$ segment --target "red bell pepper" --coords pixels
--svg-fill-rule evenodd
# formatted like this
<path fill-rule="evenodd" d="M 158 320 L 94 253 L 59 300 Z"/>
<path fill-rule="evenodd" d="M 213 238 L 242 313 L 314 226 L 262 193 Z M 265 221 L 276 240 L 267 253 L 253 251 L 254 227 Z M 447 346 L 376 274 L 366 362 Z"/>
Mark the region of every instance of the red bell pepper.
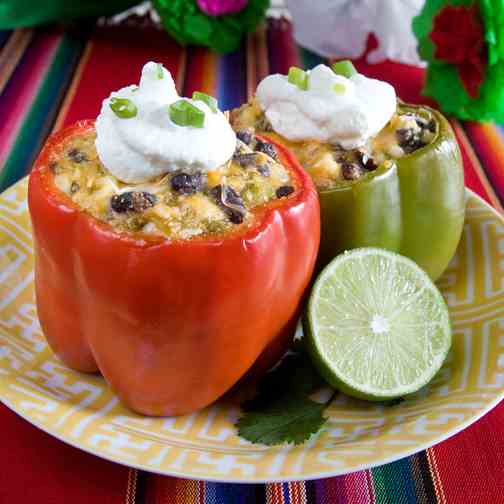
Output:
<path fill-rule="evenodd" d="M 50 346 L 69 367 L 86 372 L 100 371 L 123 402 L 135 411 L 149 415 L 180 415 L 204 407 L 225 393 L 251 368 L 261 372 L 278 360 L 290 342 L 304 292 L 310 281 L 319 245 L 320 225 L 318 196 L 310 178 L 289 154 L 283 154 L 297 189 L 291 197 L 275 200 L 256 212 L 256 226 L 241 229 L 225 237 L 177 241 L 118 232 L 83 211 L 55 186 L 49 160 L 60 152 L 66 140 L 94 128 L 93 121 L 82 121 L 52 136 L 37 159 L 29 181 L 29 206 L 33 227 L 35 255 L 35 284 L 39 319 Z"/>

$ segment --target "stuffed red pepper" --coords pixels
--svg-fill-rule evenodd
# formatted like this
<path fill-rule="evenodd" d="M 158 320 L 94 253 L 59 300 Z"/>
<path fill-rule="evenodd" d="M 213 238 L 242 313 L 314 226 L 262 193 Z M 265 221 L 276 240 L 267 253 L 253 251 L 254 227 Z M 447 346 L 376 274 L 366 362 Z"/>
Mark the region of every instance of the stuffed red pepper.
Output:
<path fill-rule="evenodd" d="M 293 161 L 280 165 L 272 150 L 254 151 L 236 137 L 213 97 L 196 92 L 191 100 L 177 96 L 171 75 L 160 65 L 149 63 L 143 69 L 140 85 L 123 88 L 104 101 L 98 121 L 82 121 L 50 138 L 36 162 L 29 181 L 29 205 L 34 231 L 36 296 L 40 323 L 52 349 L 69 367 L 86 372 L 100 371 L 124 403 L 137 412 L 149 415 L 179 415 L 204 407 L 225 393 L 250 369 L 264 370 L 275 363 L 289 344 L 302 299 L 313 270 L 319 243 L 320 224 L 318 196 L 309 176 Z"/>

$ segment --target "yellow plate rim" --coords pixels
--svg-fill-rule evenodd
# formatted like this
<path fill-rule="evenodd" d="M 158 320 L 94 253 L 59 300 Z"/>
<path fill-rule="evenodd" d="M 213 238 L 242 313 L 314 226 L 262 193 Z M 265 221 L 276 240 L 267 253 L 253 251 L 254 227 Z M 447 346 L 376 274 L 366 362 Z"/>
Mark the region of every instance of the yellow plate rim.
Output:
<path fill-rule="evenodd" d="M 339 476 L 359 471 L 370 469 L 408 457 L 427 449 L 447 439 L 462 431 L 477 421 L 494 408 L 504 399 L 504 387 L 495 399 L 486 404 L 484 408 L 477 410 L 476 414 L 468 418 L 455 427 L 447 430 L 440 435 L 432 438 L 427 443 L 422 443 L 410 449 L 405 449 L 392 455 L 373 462 L 355 466 L 350 469 L 332 470 L 286 477 L 274 477 L 265 479 L 260 477 L 220 477 L 189 474 L 185 471 L 169 470 L 159 470 L 148 464 L 125 462 L 117 457 L 83 446 L 63 435 L 56 430 L 52 430 L 26 413 L 18 411 L 8 400 L 0 396 L 0 401 L 13 412 L 39 429 L 61 441 L 73 447 L 108 461 L 136 469 L 156 474 L 192 480 L 203 480 L 211 482 L 226 483 L 278 483 L 311 480 Z M 468 196 L 475 198 L 479 204 L 492 212 L 498 221 L 504 225 L 504 217 L 498 211 L 472 190 L 466 188 L 466 200 Z M 8 190 L 26 181 L 26 177 L 12 186 Z"/>

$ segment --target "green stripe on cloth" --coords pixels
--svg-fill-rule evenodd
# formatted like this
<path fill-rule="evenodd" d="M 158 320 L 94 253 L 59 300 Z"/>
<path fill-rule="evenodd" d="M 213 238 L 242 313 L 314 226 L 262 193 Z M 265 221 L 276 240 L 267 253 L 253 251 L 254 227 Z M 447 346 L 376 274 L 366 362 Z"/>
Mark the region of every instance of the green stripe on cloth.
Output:
<path fill-rule="evenodd" d="M 411 476 L 410 466 L 407 459 L 403 459 L 396 462 L 375 468 L 371 471 L 373 480 L 376 502 L 378 504 L 417 504 L 417 500 L 414 483 Z"/>
<path fill-rule="evenodd" d="M 39 90 L 26 117 L 23 122 L 19 134 L 7 159 L 0 175 L 0 191 L 2 191 L 30 171 L 32 164 L 51 129 L 63 98 L 84 47 L 85 41 L 82 36 L 66 33 L 61 42 Z"/>

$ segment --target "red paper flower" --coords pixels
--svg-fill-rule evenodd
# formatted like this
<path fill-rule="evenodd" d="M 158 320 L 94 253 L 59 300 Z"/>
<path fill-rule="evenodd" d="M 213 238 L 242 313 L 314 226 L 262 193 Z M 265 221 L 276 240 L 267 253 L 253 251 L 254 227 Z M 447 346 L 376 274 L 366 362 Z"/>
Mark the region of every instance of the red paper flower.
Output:
<path fill-rule="evenodd" d="M 456 66 L 461 80 L 468 94 L 473 98 L 478 98 L 480 88 L 485 78 L 487 62 L 485 51 L 484 31 L 477 6 L 468 7 L 462 6 L 446 6 L 437 14 L 433 21 L 433 29 L 429 36 L 435 45 L 435 58 Z"/>

